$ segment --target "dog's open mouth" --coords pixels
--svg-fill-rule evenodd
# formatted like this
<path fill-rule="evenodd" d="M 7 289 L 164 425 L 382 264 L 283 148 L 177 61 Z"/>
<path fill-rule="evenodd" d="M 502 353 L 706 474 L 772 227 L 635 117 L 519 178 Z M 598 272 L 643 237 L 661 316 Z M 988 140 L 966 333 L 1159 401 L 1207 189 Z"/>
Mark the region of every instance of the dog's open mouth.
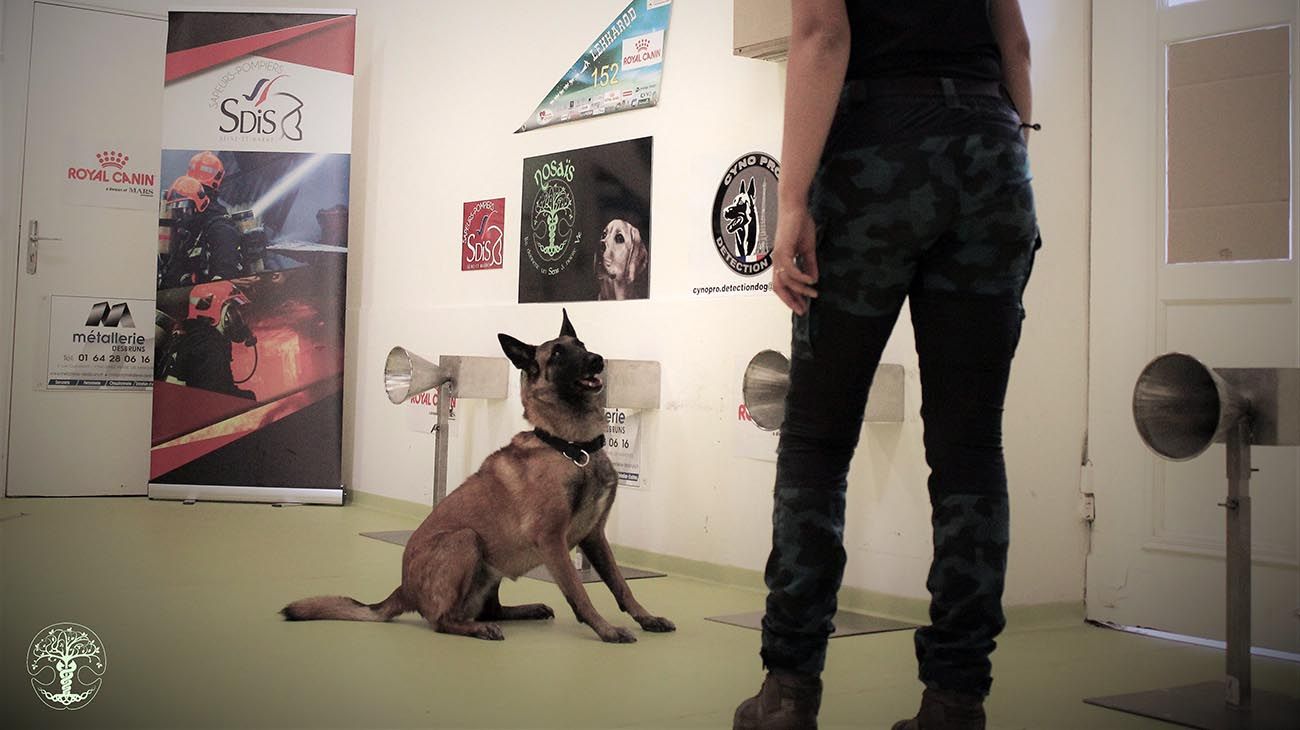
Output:
<path fill-rule="evenodd" d="M 745 221 L 742 218 L 737 217 L 733 218 L 728 218 L 727 227 L 727 232 L 734 232 L 744 226 Z"/>
<path fill-rule="evenodd" d="M 599 392 L 603 387 L 603 382 L 598 374 L 593 374 L 582 378 L 577 381 L 577 385 L 582 389 L 595 392 Z"/>

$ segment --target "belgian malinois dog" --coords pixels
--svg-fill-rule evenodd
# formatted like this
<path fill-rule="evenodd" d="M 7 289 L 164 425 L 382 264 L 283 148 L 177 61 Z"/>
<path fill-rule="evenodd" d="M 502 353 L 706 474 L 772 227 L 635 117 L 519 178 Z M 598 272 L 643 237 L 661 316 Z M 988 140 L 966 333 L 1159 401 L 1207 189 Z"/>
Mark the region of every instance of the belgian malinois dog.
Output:
<path fill-rule="evenodd" d="M 403 556 L 401 584 L 382 602 L 368 605 L 344 596 L 321 596 L 293 602 L 280 611 L 289 620 L 333 619 L 386 622 L 407 611 L 418 611 L 435 631 L 493 640 L 505 638 L 497 621 L 554 618 L 554 610 L 543 604 L 502 606 L 498 587 L 503 578 L 515 579 L 542 563 L 547 567 L 580 622 L 589 625 L 604 642 L 629 643 L 637 639 L 629 629 L 612 625 L 594 609 L 568 553 L 575 545 L 581 548 L 624 610 L 648 632 L 675 631 L 672 621 L 652 615 L 638 603 L 620 572 L 603 531 L 616 493 L 617 475 L 603 447 L 605 422 L 604 360 L 579 341 L 565 311 L 559 337 L 535 346 L 501 333 L 497 336 L 507 357 L 521 372 L 521 396 L 525 417 L 536 429 L 515 434 L 510 443 L 487 457 L 478 471 L 438 504 L 408 540 Z"/>

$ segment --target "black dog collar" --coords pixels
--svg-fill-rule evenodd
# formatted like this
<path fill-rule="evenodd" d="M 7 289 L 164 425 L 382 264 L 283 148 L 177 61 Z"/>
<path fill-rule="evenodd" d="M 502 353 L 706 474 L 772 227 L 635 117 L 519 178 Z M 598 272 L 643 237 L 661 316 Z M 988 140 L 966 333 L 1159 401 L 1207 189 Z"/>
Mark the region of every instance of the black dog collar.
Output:
<path fill-rule="evenodd" d="M 606 442 L 604 434 L 601 434 L 596 438 L 586 442 L 575 443 L 560 438 L 540 428 L 535 428 L 534 433 L 539 439 L 551 447 L 562 453 L 580 467 L 584 467 L 589 463 L 590 455 L 604 447 Z"/>

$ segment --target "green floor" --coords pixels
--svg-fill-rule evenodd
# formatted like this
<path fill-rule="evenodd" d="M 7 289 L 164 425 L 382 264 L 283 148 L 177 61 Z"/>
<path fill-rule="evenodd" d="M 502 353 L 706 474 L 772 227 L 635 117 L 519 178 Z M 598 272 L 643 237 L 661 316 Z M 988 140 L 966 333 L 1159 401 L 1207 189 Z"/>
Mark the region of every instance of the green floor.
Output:
<path fill-rule="evenodd" d="M 361 532 L 413 528 L 413 518 L 357 505 L 343 508 L 153 502 L 141 499 L 7 499 L 0 507 L 0 728 L 383 727 L 490 728 L 729 728 L 732 709 L 759 684 L 758 632 L 704 620 L 708 616 L 756 610 L 763 604 L 760 592 L 677 575 L 632 582 L 640 602 L 678 624 L 674 634 L 645 634 L 633 645 L 605 645 L 575 620 L 555 586 L 528 578 L 502 587 L 505 602 L 545 601 L 558 610 L 554 621 L 505 625 L 507 640 L 490 642 L 434 634 L 413 613 L 390 625 L 341 622 L 285 623 L 275 612 L 289 600 L 313 594 L 342 592 L 368 602 L 383 598 L 396 584 L 401 548 L 357 535 Z M 1172 686 L 1219 678 L 1223 670 L 1223 653 L 1082 625 L 1028 628 L 1011 624 L 994 657 L 996 682 L 988 704 L 991 728 L 1166 728 L 1170 725 L 1085 705 L 1081 698 Z M 822 728 L 884 728 L 914 710 L 921 686 L 916 682 L 910 631 L 835 639 L 831 645 Z M 24 672 L 26 648 L 42 627 L 65 620 L 89 626 L 105 642 L 108 664 L 101 693 L 82 710 L 56 712 L 39 703 Z M 1300 665 L 1255 659 L 1255 686 L 1300 695 Z M 606 616 L 628 627 L 603 585 L 589 585 L 593 600 Z"/>

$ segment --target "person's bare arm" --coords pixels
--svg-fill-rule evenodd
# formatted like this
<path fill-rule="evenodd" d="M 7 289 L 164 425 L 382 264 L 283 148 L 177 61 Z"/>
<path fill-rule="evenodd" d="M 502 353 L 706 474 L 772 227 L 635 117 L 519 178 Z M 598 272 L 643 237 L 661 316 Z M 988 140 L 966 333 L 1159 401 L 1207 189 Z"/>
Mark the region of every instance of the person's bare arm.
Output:
<path fill-rule="evenodd" d="M 792 28 L 787 70 L 777 232 L 773 253 L 773 289 L 795 313 L 806 312 L 807 298 L 817 296 L 813 287 L 818 276 L 815 254 L 815 233 L 808 209 L 808 195 L 842 89 L 849 58 L 850 34 L 846 9 L 843 0 L 792 0 Z"/>
<path fill-rule="evenodd" d="M 1032 106 L 1032 93 L 1030 77 L 1030 42 L 1018 0 L 990 0 L 990 20 L 1002 58 L 1004 82 L 1024 124 L 1033 123 Z M 1027 138 L 1030 130 L 1026 127 L 1022 129 Z"/>

